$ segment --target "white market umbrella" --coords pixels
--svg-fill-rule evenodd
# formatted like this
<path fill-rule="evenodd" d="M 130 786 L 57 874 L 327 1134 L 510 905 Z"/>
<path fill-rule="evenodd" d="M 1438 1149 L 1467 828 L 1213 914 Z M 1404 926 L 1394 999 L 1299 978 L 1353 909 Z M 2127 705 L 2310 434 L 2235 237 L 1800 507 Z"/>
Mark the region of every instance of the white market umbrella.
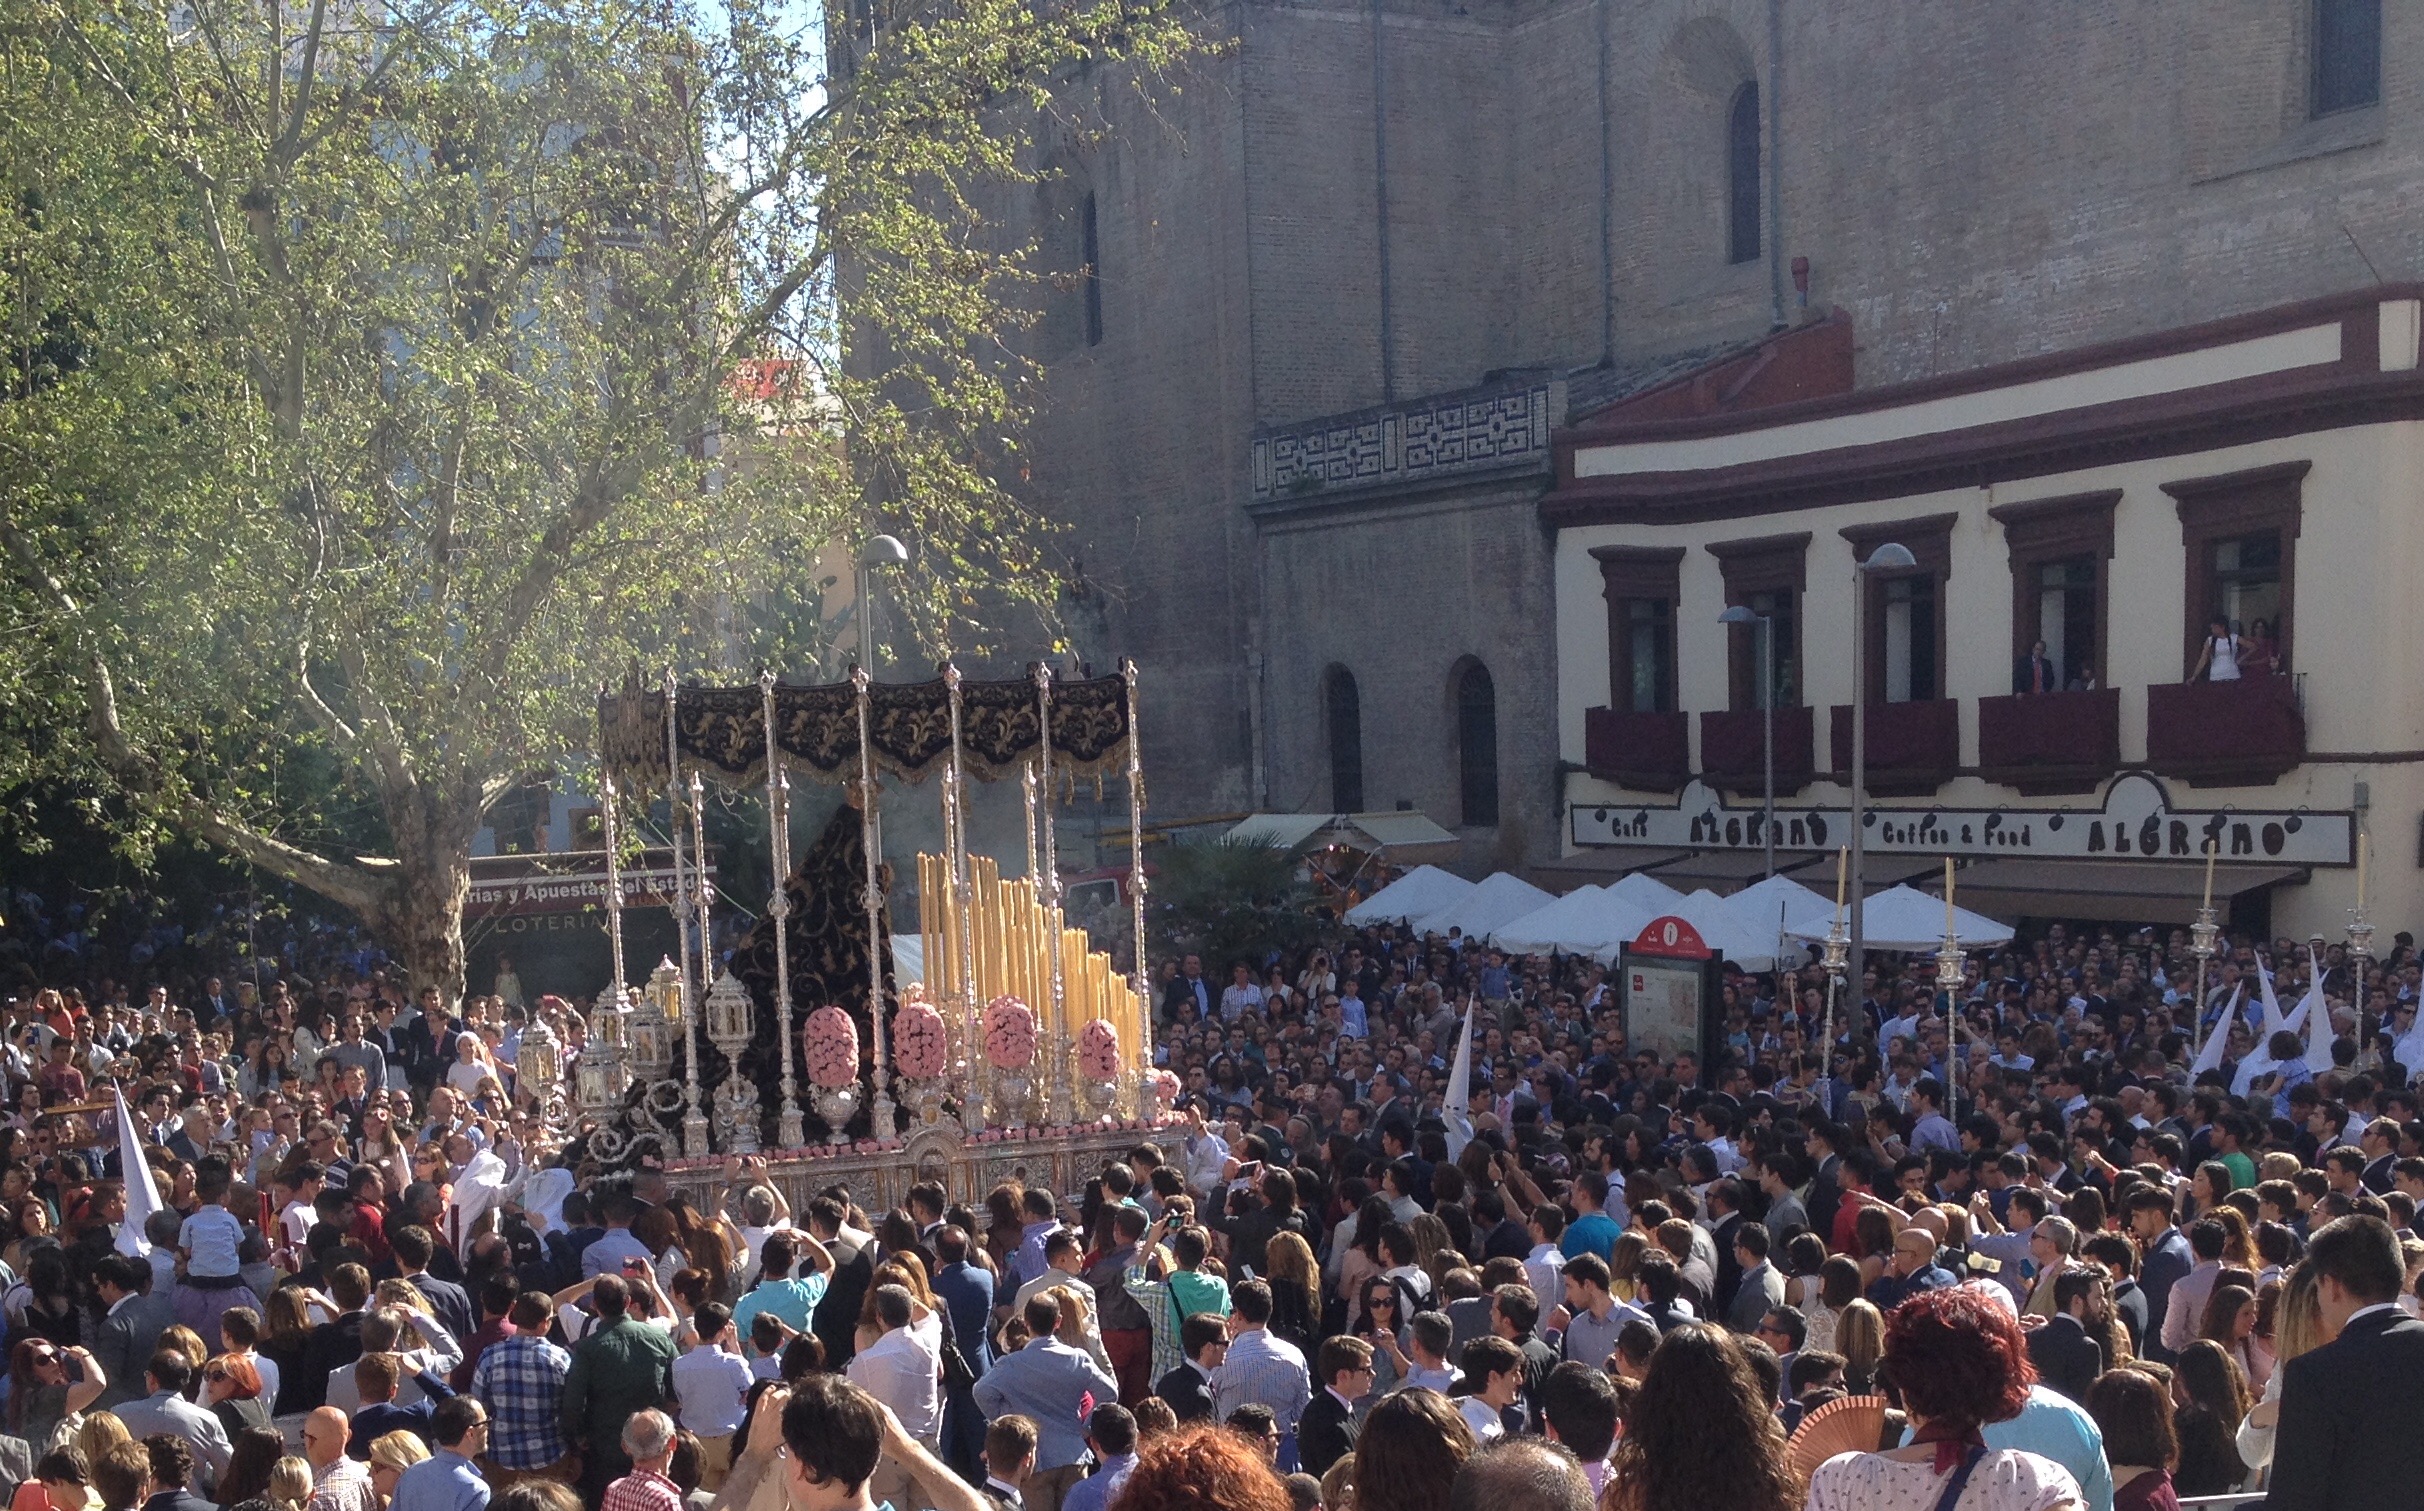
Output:
<path fill-rule="evenodd" d="M 1617 943 L 1637 937 L 1653 916 L 1602 887 L 1586 885 L 1546 906 L 1501 926 L 1490 937 L 1491 944 L 1516 954 L 1532 955 L 1558 952 L 1606 957 Z"/>
<path fill-rule="evenodd" d="M 896 978 L 900 982 L 923 982 L 923 936 L 897 934 L 891 935 L 891 947 Z"/>
<path fill-rule="evenodd" d="M 1902 884 L 1868 897 L 1863 914 L 1864 946 L 1869 949 L 1908 953 L 1930 953 L 1941 947 L 1946 923 L 1945 901 Z M 2014 932 L 2009 926 L 1959 907 L 1954 908 L 1954 931 L 1957 943 L 1964 949 L 1990 947 L 2010 942 Z M 1823 939 L 1834 924 L 1834 907 L 1830 901 L 1822 908 L 1804 916 L 1785 931 L 1790 937 L 1813 940 Z"/>
<path fill-rule="evenodd" d="M 1684 894 L 1673 887 L 1645 874 L 1636 872 L 1626 875 L 1608 886 L 1608 891 L 1623 900 L 1647 911 L 1653 918 L 1668 913 Z"/>
<path fill-rule="evenodd" d="M 1808 887 L 1781 875 L 1770 875 L 1724 899 L 1728 910 L 1749 929 L 1771 938 L 1784 932 L 1790 923 L 1832 908 L 1832 900 Z"/>
<path fill-rule="evenodd" d="M 1701 889 L 1679 899 L 1656 916 L 1677 916 L 1690 923 L 1709 947 L 1730 962 L 1754 973 L 1774 968 L 1779 944 L 1772 930 L 1764 932 L 1745 925 L 1729 908 L 1726 900 L 1709 889 Z"/>
<path fill-rule="evenodd" d="M 1430 864 L 1418 865 L 1367 898 L 1344 915 L 1350 925 L 1367 925 L 1377 923 L 1408 923 L 1450 906 L 1473 890 L 1476 884 Z"/>
<path fill-rule="evenodd" d="M 1417 937 L 1459 931 L 1467 938 L 1482 939 L 1499 926 L 1554 901 L 1552 895 L 1509 873 L 1497 872 L 1477 884 L 1452 903 L 1415 921 L 1412 926 Z"/>

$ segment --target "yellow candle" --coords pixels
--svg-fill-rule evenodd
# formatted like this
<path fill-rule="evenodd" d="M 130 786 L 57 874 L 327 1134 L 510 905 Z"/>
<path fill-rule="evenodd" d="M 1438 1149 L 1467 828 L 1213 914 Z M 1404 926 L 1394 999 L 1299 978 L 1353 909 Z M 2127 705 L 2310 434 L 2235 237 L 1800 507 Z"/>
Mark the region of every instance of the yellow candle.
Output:
<path fill-rule="evenodd" d="M 1848 859 L 1848 846 L 1839 847 L 1836 898 L 1838 912 L 1843 907 L 1846 897 Z"/>
<path fill-rule="evenodd" d="M 1944 869 L 1946 917 L 1946 931 L 1948 938 L 1956 935 L 1955 920 L 1954 889 L 1954 863 L 1951 857 L 1947 856 L 1944 861 Z"/>
<path fill-rule="evenodd" d="M 2210 838 L 2205 845 L 2205 869 L 2202 906 L 2210 907 L 2212 901 L 2213 883 L 2215 863 L 2218 852 L 2218 843 Z"/>
<path fill-rule="evenodd" d="M 2357 888 L 2356 907 L 2361 910 L 2365 907 L 2366 897 L 2366 880 L 2367 836 L 2361 830 L 2357 837 Z"/>

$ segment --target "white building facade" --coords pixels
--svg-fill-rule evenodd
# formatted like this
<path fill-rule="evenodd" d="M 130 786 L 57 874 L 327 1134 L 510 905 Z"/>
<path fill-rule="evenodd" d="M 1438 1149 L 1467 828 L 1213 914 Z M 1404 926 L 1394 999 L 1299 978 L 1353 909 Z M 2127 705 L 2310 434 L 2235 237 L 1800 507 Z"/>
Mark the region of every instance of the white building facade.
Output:
<path fill-rule="evenodd" d="M 2385 286 L 2038 359 L 1715 418 L 1586 425 L 1562 435 L 1542 516 L 1553 544 L 1564 867 L 1581 872 L 1666 867 L 1715 878 L 1749 871 L 1759 850 L 1766 696 L 1774 702 L 1779 865 L 1831 892 L 1833 850 L 1847 840 L 1854 656 L 1865 674 L 1872 888 L 1962 860 L 1964 899 L 2011 916 L 2186 922 L 2198 905 L 2207 842 L 2219 852 L 2218 900 L 2240 926 L 2339 938 L 2359 897 L 2358 834 L 2367 836 L 2366 903 L 2385 936 L 2424 915 L 2424 629 L 2410 601 L 2424 569 L 2424 288 Z M 1759 630 L 1719 622 L 1734 604 L 1766 616 L 1773 632 L 1773 688 L 1761 676 Z M 2196 675 L 2219 616 L 2237 679 Z M 1863 576 L 1856 566 L 1889 542 L 1909 550 L 1914 566 Z"/>

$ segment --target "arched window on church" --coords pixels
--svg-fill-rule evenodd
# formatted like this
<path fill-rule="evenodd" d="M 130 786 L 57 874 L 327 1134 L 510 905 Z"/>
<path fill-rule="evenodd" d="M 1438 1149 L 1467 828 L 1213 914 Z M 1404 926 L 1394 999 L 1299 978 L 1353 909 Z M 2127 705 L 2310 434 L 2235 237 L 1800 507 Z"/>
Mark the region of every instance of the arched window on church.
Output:
<path fill-rule="evenodd" d="M 1499 820 L 1499 795 L 1494 682 L 1484 665 L 1469 661 L 1457 678 L 1456 693 L 1462 825 L 1469 827 L 1495 826 Z"/>
<path fill-rule="evenodd" d="M 1727 136 L 1729 262 L 1740 263 L 1757 260 L 1761 254 L 1761 138 L 1758 88 L 1755 82 L 1746 82 L 1735 92 L 1730 112 Z"/>
<path fill-rule="evenodd" d="M 1324 676 L 1324 695 L 1329 748 L 1331 804 L 1333 811 L 1353 813 L 1364 810 L 1359 691 L 1353 674 L 1344 667 L 1333 665 Z"/>

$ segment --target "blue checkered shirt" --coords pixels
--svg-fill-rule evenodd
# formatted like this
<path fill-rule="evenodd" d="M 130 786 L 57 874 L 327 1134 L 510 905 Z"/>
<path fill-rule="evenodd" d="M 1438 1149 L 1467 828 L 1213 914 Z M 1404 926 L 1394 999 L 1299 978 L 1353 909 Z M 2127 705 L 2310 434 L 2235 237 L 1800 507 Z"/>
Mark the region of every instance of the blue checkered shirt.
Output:
<path fill-rule="evenodd" d="M 493 1344 L 479 1356 L 472 1382 L 472 1394 L 486 1407 L 492 1421 L 488 1457 L 501 1468 L 532 1472 L 556 1464 L 568 1452 L 560 1426 L 566 1379 L 572 1362 L 568 1352 L 537 1335 L 515 1334 Z"/>
<path fill-rule="evenodd" d="M 1293 1432 L 1310 1396 L 1309 1374 L 1302 1352 L 1262 1328 L 1241 1333 L 1230 1346 L 1223 1364 L 1211 1376 L 1215 1418 L 1224 1421 L 1242 1405 L 1257 1403 L 1270 1407 L 1283 1434 Z"/>

